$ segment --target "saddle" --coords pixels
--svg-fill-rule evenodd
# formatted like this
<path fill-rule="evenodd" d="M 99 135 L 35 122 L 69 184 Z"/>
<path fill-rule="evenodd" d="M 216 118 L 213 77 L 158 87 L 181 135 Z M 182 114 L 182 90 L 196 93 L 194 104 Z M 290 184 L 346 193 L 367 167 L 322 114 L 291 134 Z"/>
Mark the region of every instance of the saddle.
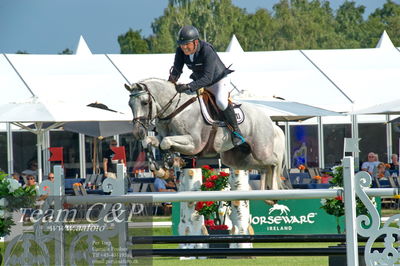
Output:
<path fill-rule="evenodd" d="M 217 105 L 216 106 L 215 97 L 211 93 L 201 88 L 198 92 L 198 96 L 201 112 L 204 119 L 207 124 L 211 125 L 215 125 L 219 127 L 226 127 L 226 124 L 223 118 L 224 117 L 221 110 L 220 111 Z M 231 99 L 229 99 L 229 103 L 233 106 L 235 112 L 238 125 L 244 122 L 245 116 L 241 108 L 240 104 L 233 103 Z"/>

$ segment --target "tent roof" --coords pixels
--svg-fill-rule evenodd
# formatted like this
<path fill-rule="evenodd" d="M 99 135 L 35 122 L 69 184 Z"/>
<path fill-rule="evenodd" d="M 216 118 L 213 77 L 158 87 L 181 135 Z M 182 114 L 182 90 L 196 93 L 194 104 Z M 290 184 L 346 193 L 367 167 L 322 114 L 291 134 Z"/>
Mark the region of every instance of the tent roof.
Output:
<path fill-rule="evenodd" d="M 80 36 L 80 38 L 76 49 L 76 53 L 74 54 L 83 55 L 92 55 L 92 53 L 83 37 L 84 36 Z"/>
<path fill-rule="evenodd" d="M 391 46 L 387 34 L 383 33 L 377 48 L 367 49 L 317 50 L 303 50 L 260 52 L 238 52 L 240 45 L 234 36 L 228 52 L 218 53 L 225 64 L 236 71 L 228 76 L 238 89 L 245 92 L 241 95 L 235 95 L 241 98 L 270 99 L 274 96 L 338 112 L 356 109 L 392 100 L 397 91 L 400 78 L 400 52 Z M 119 110 L 126 113 L 130 111 L 127 103 L 128 95 L 122 84 L 129 82 L 135 82 L 151 77 L 166 79 L 174 58 L 174 54 L 132 54 L 92 55 L 83 38 L 81 38 L 76 55 L 37 55 L 15 54 L 3 55 L 0 59 L 0 89 L 3 93 L 1 103 L 19 100 L 35 95 L 41 98 L 58 99 L 84 105 L 96 101 L 104 103 L 112 109 Z M 179 82 L 189 82 L 190 71 L 185 68 Z M 22 77 L 26 84 L 21 79 L 18 74 Z"/>
<path fill-rule="evenodd" d="M 84 106 L 94 102 L 100 102 L 105 104 L 111 109 L 118 110 L 131 113 L 128 104 L 128 95 L 122 84 L 126 82 L 113 65 L 109 61 L 105 55 L 93 55 L 89 56 L 71 55 L 26 55 L 14 54 L 8 56 L 18 71 L 24 78 L 31 88 L 35 95 L 43 99 L 56 99 L 83 105 Z"/>

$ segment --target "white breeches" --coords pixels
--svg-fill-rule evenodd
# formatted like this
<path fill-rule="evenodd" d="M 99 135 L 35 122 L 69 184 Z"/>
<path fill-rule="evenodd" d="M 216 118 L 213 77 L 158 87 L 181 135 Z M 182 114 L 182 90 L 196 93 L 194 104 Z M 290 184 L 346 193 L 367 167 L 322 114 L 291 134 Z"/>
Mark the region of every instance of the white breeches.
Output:
<path fill-rule="evenodd" d="M 212 93 L 215 97 L 216 103 L 218 107 L 221 111 L 224 111 L 228 106 L 228 100 L 229 94 L 232 89 L 232 85 L 230 84 L 229 79 L 225 77 L 225 78 L 214 84 L 210 87 L 207 87 L 206 90 Z"/>

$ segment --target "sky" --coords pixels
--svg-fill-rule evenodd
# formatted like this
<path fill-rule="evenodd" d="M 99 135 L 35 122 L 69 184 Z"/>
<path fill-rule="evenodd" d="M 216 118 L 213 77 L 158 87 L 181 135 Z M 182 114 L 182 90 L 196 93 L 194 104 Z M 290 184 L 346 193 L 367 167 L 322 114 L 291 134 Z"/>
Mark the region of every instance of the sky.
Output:
<path fill-rule="evenodd" d="M 0 53 L 13 53 L 20 51 L 37 54 L 56 54 L 67 48 L 75 51 L 81 34 L 94 54 L 115 54 L 120 52 L 119 45 L 117 41 L 118 36 L 125 33 L 131 28 L 135 30 L 141 29 L 143 37 L 152 34 L 151 25 L 155 18 L 162 16 L 169 0 L 0 0 Z M 246 9 L 248 13 L 253 13 L 259 8 L 265 8 L 271 11 L 273 5 L 280 0 L 232 0 L 233 4 Z M 377 8 L 382 7 L 386 0 L 356 0 L 357 4 L 366 6 L 366 15 L 372 12 Z M 346 0 L 331 0 L 331 8 L 336 9 Z M 397 4 L 400 0 L 395 0 Z"/>

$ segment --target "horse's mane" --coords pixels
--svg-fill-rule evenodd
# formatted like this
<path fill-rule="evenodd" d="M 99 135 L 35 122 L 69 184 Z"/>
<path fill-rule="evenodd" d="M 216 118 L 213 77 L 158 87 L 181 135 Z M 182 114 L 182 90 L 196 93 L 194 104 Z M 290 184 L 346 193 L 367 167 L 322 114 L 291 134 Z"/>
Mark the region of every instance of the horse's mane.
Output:
<path fill-rule="evenodd" d="M 147 78 L 139 81 L 139 83 L 146 82 L 156 81 L 157 82 L 166 82 L 166 80 L 164 79 L 153 77 L 149 77 L 151 78 Z"/>

